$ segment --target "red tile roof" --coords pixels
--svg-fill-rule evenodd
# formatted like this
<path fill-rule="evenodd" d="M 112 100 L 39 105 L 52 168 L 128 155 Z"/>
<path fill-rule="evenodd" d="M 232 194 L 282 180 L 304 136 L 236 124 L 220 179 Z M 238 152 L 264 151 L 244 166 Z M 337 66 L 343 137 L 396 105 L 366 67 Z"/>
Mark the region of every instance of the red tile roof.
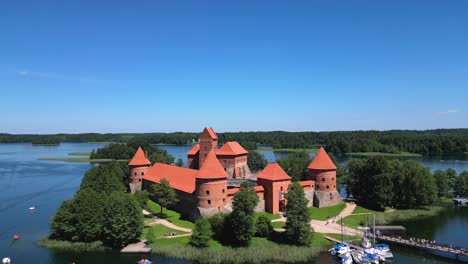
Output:
<path fill-rule="evenodd" d="M 128 164 L 128 165 L 132 166 L 147 165 L 151 165 L 151 162 L 147 159 L 146 155 L 142 149 L 143 148 L 139 147 L 133 157 Z"/>
<path fill-rule="evenodd" d="M 254 186 L 254 189 L 258 192 L 263 192 L 264 190 L 263 186 L 259 185 L 260 186 Z"/>
<path fill-rule="evenodd" d="M 337 168 L 326 152 L 323 147 L 321 147 L 314 158 L 308 166 L 309 169 L 326 170 L 332 170 Z"/>
<path fill-rule="evenodd" d="M 196 155 L 198 152 L 200 148 L 200 145 L 199 144 L 195 144 L 192 148 L 187 154 L 188 155 Z"/>
<path fill-rule="evenodd" d="M 275 181 L 278 180 L 291 180 L 291 177 L 280 167 L 278 163 L 274 162 L 271 163 L 270 163 L 257 175 L 257 179 L 266 179 Z"/>
<path fill-rule="evenodd" d="M 174 189 L 188 193 L 193 193 L 195 190 L 195 177 L 197 170 L 190 169 L 176 166 L 159 163 L 155 163 L 145 174 L 144 179 L 156 183 L 160 183 L 161 179 L 166 179 Z"/>
<path fill-rule="evenodd" d="M 232 141 L 230 142 L 226 142 L 221 148 L 217 150 L 216 154 L 219 155 L 239 155 L 246 154 L 249 152 L 243 148 L 238 142 Z"/>
<path fill-rule="evenodd" d="M 218 139 L 217 135 L 214 131 L 213 128 L 207 128 L 205 127 L 202 133 L 206 132 L 204 131 L 208 132 L 208 134 L 212 139 L 216 139 L 216 140 Z"/>
<path fill-rule="evenodd" d="M 210 179 L 227 178 L 228 176 L 226 172 L 219 162 L 215 154 L 215 150 L 210 150 L 212 151 L 209 151 L 201 167 L 196 175 L 197 178 L 208 179 Z"/>

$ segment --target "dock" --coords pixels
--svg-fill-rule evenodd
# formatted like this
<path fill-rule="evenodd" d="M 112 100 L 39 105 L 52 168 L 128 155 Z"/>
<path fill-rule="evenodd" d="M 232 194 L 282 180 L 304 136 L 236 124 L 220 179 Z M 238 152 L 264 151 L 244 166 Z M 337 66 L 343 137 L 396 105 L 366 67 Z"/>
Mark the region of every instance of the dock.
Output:
<path fill-rule="evenodd" d="M 376 225 L 375 228 L 375 230 L 379 230 L 385 232 L 391 231 L 394 232 L 405 232 L 406 230 L 407 229 L 403 226 L 398 226 L 380 225 Z M 372 227 L 371 228 L 372 230 Z"/>
<path fill-rule="evenodd" d="M 146 246 L 146 240 L 141 241 L 136 243 L 130 244 L 125 247 L 120 251 L 121 253 L 130 254 L 147 253 L 151 253 L 152 250 L 153 249 Z"/>
<path fill-rule="evenodd" d="M 409 239 L 405 238 L 388 236 L 384 235 L 375 236 L 377 240 L 398 245 L 407 247 L 411 247 L 426 251 L 434 255 L 450 259 L 468 263 L 468 248 L 465 248 L 449 245 L 437 243 L 432 243 L 428 241 L 419 239 Z"/>
<path fill-rule="evenodd" d="M 325 239 L 338 243 L 341 243 L 351 248 L 352 248 L 363 251 L 364 250 L 363 248 L 352 244 L 345 241 L 343 243 L 341 240 L 333 238 L 333 237 L 328 236 L 324 236 Z"/>
<path fill-rule="evenodd" d="M 468 198 L 454 198 L 453 200 L 456 205 L 468 206 Z"/>

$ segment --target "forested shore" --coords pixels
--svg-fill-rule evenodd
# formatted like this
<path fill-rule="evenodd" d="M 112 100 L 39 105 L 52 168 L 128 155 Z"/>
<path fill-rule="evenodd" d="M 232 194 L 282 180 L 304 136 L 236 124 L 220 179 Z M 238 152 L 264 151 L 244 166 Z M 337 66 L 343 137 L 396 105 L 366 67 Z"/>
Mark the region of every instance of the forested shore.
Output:
<path fill-rule="evenodd" d="M 461 155 L 468 152 L 468 129 L 438 129 L 434 130 L 400 130 L 378 131 L 347 131 L 325 132 L 291 132 L 281 131 L 259 132 L 232 132 L 218 133 L 219 142 L 238 141 L 249 150 L 261 145 L 271 146 L 278 149 L 283 148 L 298 149 L 315 148 L 319 146 L 325 146 L 329 152 L 336 154 L 363 152 L 400 153 L 415 153 L 423 155 Z M 38 135 L 28 134 L 0 134 L 0 143 L 10 143 L 31 142 L 35 144 L 66 142 L 126 142 L 137 139 L 154 144 L 192 144 L 198 139 L 199 133 L 183 132 L 176 132 L 172 133 L 146 133 L 102 134 L 96 133 L 74 134 Z"/>

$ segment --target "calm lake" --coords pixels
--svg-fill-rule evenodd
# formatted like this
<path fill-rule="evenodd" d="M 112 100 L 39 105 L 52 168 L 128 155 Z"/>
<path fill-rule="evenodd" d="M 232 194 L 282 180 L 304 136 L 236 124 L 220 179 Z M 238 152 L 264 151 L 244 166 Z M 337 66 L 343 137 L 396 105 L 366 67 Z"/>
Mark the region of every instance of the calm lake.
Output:
<path fill-rule="evenodd" d="M 104 144 L 88 143 L 65 143 L 58 146 L 34 146 L 26 144 L 0 144 L 0 258 L 10 257 L 13 264 L 19 263 L 135 263 L 141 256 L 135 255 L 103 254 L 73 254 L 53 251 L 39 247 L 35 242 L 48 234 L 50 218 L 63 201 L 72 197 L 79 186 L 83 175 L 92 165 L 88 163 L 73 163 L 57 161 L 39 161 L 40 157 L 66 157 L 69 152 L 87 152 L 105 145 Z M 463 208 L 448 208 L 446 212 L 436 217 L 401 224 L 406 225 L 409 234 L 456 245 L 464 246 L 468 245 L 468 238 L 465 234 L 468 229 L 468 207 Z M 417 251 L 400 248 L 394 248 L 395 258 L 392 263 L 454 263 Z M 432 170 L 453 168 L 458 172 L 468 169 L 468 161 L 463 159 L 457 160 L 450 160 L 430 158 L 416 158 L 416 160 Z M 177 158 L 185 158 L 190 146 L 160 146 Z M 163 258 L 156 256 L 149 256 L 156 263 L 190 263 L 185 261 Z M 285 157 L 287 153 L 261 152 L 270 161 Z M 316 258 L 316 263 L 339 263 L 325 253 Z M 21 239 L 17 241 L 11 240 L 14 234 L 21 234 Z M 345 162 L 350 157 L 339 157 L 339 163 Z M 37 206 L 35 211 L 28 211 L 29 206 Z"/>

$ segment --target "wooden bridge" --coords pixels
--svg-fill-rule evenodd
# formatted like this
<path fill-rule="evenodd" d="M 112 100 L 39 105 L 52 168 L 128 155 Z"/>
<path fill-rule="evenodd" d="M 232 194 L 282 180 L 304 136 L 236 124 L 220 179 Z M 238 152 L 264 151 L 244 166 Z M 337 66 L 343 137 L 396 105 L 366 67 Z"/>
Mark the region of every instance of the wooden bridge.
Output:
<path fill-rule="evenodd" d="M 435 255 L 442 257 L 460 261 L 464 262 L 468 262 L 468 249 L 445 244 L 435 243 L 426 240 L 416 239 L 412 239 L 382 235 L 375 236 L 377 240 L 395 244 L 403 246 L 407 246 L 427 251 Z"/>

